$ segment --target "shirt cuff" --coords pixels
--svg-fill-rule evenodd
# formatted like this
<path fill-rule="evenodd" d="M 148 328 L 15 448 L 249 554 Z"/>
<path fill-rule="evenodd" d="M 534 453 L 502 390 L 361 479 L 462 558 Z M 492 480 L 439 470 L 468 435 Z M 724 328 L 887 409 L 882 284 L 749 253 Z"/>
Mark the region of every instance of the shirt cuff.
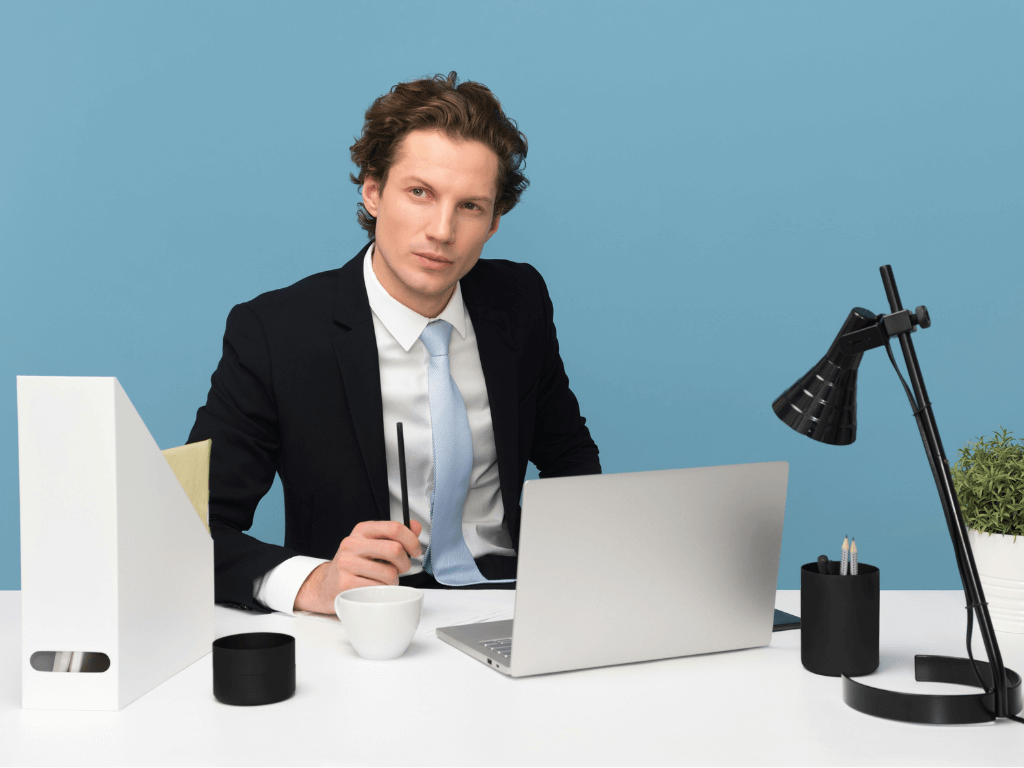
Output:
<path fill-rule="evenodd" d="M 294 606 L 297 595 L 306 579 L 314 569 L 327 560 L 305 556 L 295 556 L 284 561 L 254 581 L 254 599 L 272 610 L 294 615 Z"/>

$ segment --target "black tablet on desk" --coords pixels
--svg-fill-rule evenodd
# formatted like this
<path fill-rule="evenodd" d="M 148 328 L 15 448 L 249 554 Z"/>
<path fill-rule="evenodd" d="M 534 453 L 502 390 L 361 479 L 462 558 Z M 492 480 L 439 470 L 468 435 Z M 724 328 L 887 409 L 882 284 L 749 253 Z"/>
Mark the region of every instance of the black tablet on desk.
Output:
<path fill-rule="evenodd" d="M 774 614 L 774 619 L 773 632 L 800 628 L 800 620 L 797 616 L 775 609 Z"/>

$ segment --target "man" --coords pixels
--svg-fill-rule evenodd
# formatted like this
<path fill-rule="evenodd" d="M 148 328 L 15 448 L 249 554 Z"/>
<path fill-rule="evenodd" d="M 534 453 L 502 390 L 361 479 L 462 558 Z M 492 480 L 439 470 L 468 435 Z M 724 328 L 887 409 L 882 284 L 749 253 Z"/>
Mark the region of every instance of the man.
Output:
<path fill-rule="evenodd" d="M 367 109 L 362 135 L 350 149 L 362 195 L 358 217 L 371 242 L 340 269 L 321 273 L 234 307 L 228 317 L 222 358 L 212 377 L 207 404 L 199 410 L 188 442 L 213 439 L 210 479 L 210 523 L 214 539 L 216 601 L 255 610 L 332 612 L 335 595 L 353 587 L 399 583 L 422 587 L 513 588 L 520 523 L 519 501 L 528 461 L 533 461 L 543 477 L 600 473 L 598 451 L 581 416 L 559 356 L 551 305 L 542 277 L 530 265 L 479 259 L 483 248 L 529 183 L 520 171 L 528 144 L 488 89 L 452 74 L 396 85 Z M 278 473 L 285 496 L 285 546 L 266 544 L 247 535 L 257 504 Z M 411 526 L 404 526 L 396 423 L 403 422 Z"/>

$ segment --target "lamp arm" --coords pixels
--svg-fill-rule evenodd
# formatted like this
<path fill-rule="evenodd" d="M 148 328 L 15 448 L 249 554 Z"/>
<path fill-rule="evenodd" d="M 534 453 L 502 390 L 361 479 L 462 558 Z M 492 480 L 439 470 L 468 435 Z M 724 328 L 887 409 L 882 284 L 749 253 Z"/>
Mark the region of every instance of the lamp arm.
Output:
<path fill-rule="evenodd" d="M 948 462 L 945 455 L 909 330 L 897 333 L 917 403 L 914 413 L 939 494 L 968 604 L 968 610 L 974 609 L 992 670 L 996 718 L 1009 716 L 1007 685 L 1005 670 L 978 572 L 955 490 Z M 880 270 L 892 313 L 903 311 L 890 265 L 885 265 Z"/>

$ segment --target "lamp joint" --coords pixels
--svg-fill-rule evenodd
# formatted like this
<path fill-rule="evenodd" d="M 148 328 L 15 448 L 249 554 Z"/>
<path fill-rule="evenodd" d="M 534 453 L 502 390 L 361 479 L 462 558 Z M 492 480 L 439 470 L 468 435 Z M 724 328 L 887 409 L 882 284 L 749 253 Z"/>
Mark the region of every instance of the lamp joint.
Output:
<path fill-rule="evenodd" d="M 880 320 L 884 324 L 886 337 L 891 337 L 904 332 L 912 332 L 916 331 L 912 322 L 909 310 L 904 309 L 881 317 Z"/>
<path fill-rule="evenodd" d="M 877 322 L 867 327 L 840 336 L 840 350 L 843 354 L 850 355 L 859 354 L 885 344 L 888 338 L 903 333 L 912 333 L 916 331 L 915 322 L 916 318 L 911 316 L 910 310 L 905 309 L 886 315 L 877 316 Z"/>

